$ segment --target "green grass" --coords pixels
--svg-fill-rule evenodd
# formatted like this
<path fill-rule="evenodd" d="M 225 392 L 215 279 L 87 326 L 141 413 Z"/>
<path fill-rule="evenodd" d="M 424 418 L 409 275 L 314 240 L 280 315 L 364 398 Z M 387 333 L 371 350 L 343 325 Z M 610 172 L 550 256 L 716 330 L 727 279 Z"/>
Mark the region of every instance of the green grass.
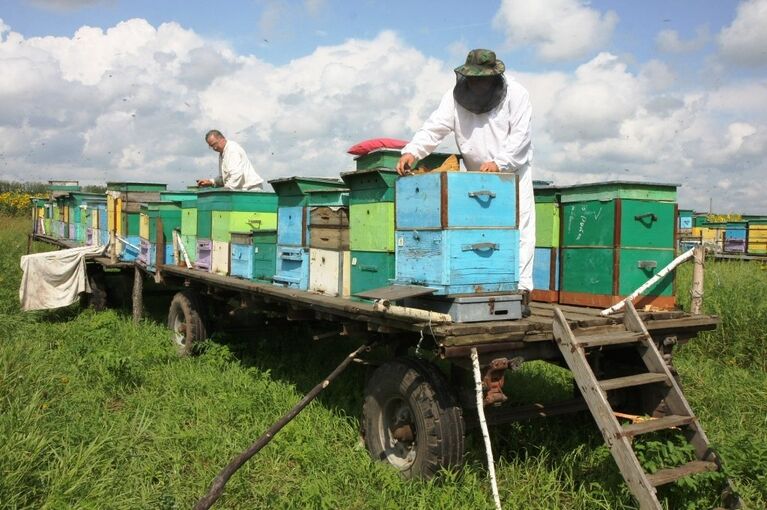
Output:
<path fill-rule="evenodd" d="M 231 457 L 243 450 L 331 370 L 356 345 L 334 339 L 313 342 L 306 327 L 277 323 L 246 336 L 220 335 L 205 343 L 198 357 L 177 358 L 162 324 L 147 320 L 136 326 L 118 310 L 96 313 L 75 306 L 57 311 L 21 313 L 18 307 L 19 257 L 26 248 L 26 220 L 2 218 L 0 264 L 0 489 L 0 508 L 189 508 L 205 492 L 212 479 Z M 492 509 L 481 438 L 470 433 L 466 466 L 429 482 L 401 480 L 393 470 L 371 461 L 358 439 L 358 423 L 366 368 L 355 364 L 233 477 L 215 508 Z M 705 335 L 680 349 L 677 364 L 690 400 L 725 459 L 726 466 L 750 508 L 767 508 L 767 381 L 763 361 L 746 354 L 765 348 L 750 345 L 760 329 L 739 319 L 728 322 L 728 313 L 735 305 L 737 318 L 756 312 L 764 305 L 743 290 L 733 292 L 737 302 L 722 300 L 723 331 Z M 505 508 L 621 509 L 635 506 L 589 416 L 578 415 L 497 426 L 491 429 L 502 503 Z M 544 363 L 529 363 L 508 379 L 516 397 L 547 399 L 570 395 L 568 372 Z M 708 265 L 707 278 L 714 270 L 728 286 L 764 285 L 764 272 L 758 273 L 761 284 L 754 283 L 755 266 Z M 683 500 L 697 507 L 706 495 L 696 486 L 663 491 L 673 508 L 683 508 Z M 707 288 L 706 306 L 715 306 L 722 287 Z"/>

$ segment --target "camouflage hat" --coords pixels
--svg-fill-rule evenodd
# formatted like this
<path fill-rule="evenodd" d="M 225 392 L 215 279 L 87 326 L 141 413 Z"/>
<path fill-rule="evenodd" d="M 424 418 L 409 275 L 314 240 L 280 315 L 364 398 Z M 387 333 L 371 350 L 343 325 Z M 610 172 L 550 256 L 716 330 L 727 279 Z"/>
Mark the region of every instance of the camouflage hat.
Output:
<path fill-rule="evenodd" d="M 496 58 L 495 51 L 484 49 L 474 49 L 469 52 L 464 65 L 455 68 L 455 72 L 467 77 L 494 76 L 502 75 L 505 71 L 505 67 L 504 63 Z"/>

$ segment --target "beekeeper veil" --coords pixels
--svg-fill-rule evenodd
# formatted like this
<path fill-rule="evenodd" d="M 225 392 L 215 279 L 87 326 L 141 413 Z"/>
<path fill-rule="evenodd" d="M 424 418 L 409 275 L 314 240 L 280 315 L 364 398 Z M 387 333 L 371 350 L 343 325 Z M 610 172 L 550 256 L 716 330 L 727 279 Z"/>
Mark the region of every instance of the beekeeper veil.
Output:
<path fill-rule="evenodd" d="M 456 68 L 456 84 L 453 91 L 454 100 L 463 107 L 476 114 L 486 113 L 497 107 L 504 100 L 506 93 L 506 84 L 503 74 L 505 70 L 505 66 L 503 62 L 497 59 L 493 50 L 476 49 L 469 52 L 465 64 Z"/>

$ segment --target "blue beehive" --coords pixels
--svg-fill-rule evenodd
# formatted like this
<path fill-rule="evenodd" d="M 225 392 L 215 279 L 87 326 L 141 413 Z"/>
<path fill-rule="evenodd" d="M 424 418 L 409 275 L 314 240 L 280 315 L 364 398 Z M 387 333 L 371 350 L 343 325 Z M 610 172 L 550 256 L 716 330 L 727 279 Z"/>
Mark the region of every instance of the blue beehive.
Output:
<path fill-rule="evenodd" d="M 398 180 L 396 186 L 396 283 L 410 285 L 422 285 L 437 289 L 435 295 L 445 295 L 517 291 L 519 255 L 519 233 L 517 227 L 517 177 L 513 174 L 466 172 L 450 172 L 408 176 Z"/>
<path fill-rule="evenodd" d="M 273 277 L 273 283 L 292 288 L 307 290 L 309 285 L 309 250 L 303 247 L 289 246 L 277 246 L 277 272 Z"/>
<path fill-rule="evenodd" d="M 396 183 L 396 228 L 400 230 L 407 229 L 488 228 L 517 228 L 517 175 L 509 173 L 456 172 L 442 172 L 416 175 L 398 179 Z"/>
<path fill-rule="evenodd" d="M 252 233 L 248 232 L 231 232 L 230 255 L 230 275 L 233 276 L 248 279 L 253 279 L 253 255 L 254 257 L 253 246 Z"/>
<path fill-rule="evenodd" d="M 557 248 L 541 247 L 536 247 L 535 251 L 533 267 L 533 277 L 534 289 L 542 291 L 559 291 L 559 251 Z"/>

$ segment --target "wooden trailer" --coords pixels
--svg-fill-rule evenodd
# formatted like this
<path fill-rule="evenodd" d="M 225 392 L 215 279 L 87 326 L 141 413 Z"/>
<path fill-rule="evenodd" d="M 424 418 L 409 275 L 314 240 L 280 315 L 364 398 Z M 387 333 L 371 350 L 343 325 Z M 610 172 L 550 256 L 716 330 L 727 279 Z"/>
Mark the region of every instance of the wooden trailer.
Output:
<path fill-rule="evenodd" d="M 461 323 L 440 320 L 440 314 L 415 315 L 386 303 L 325 295 L 168 264 L 158 258 L 154 275 L 138 264 L 124 262 L 113 264 L 107 256 L 89 260 L 89 272 L 95 296 L 110 292 L 98 276 L 105 270 L 120 271 L 126 280 L 133 279 L 134 318 L 141 318 L 143 281 L 150 278 L 175 291 L 166 319 L 172 338 L 181 353 L 188 353 L 209 334 L 208 305 L 214 302 L 259 314 L 335 325 L 334 331 L 370 343 L 384 361 L 377 367 L 366 384 L 361 426 L 365 444 L 372 458 L 389 463 L 407 477 L 430 477 L 443 467 L 460 464 L 464 456 L 464 432 L 478 425 L 470 355 L 475 348 L 480 358 L 486 419 L 490 425 L 588 410 L 593 415 L 629 487 L 642 509 L 660 509 L 655 488 L 695 473 L 722 469 L 720 462 L 683 395 L 672 362 L 674 347 L 718 326 L 719 317 L 675 311 L 637 311 L 629 304 L 625 312 L 602 317 L 597 309 L 580 306 L 533 302 L 531 317 L 519 320 Z M 533 360 L 543 360 L 570 368 L 574 377 L 573 398 L 554 403 L 510 406 L 504 393 L 504 375 Z M 641 468 L 631 444 L 637 435 L 670 428 L 682 428 L 697 454 L 694 462 L 649 474 Z M 72 242 L 39 234 L 30 234 L 30 239 L 69 248 Z M 652 416 L 650 420 L 637 423 L 619 421 L 620 413 Z"/>

